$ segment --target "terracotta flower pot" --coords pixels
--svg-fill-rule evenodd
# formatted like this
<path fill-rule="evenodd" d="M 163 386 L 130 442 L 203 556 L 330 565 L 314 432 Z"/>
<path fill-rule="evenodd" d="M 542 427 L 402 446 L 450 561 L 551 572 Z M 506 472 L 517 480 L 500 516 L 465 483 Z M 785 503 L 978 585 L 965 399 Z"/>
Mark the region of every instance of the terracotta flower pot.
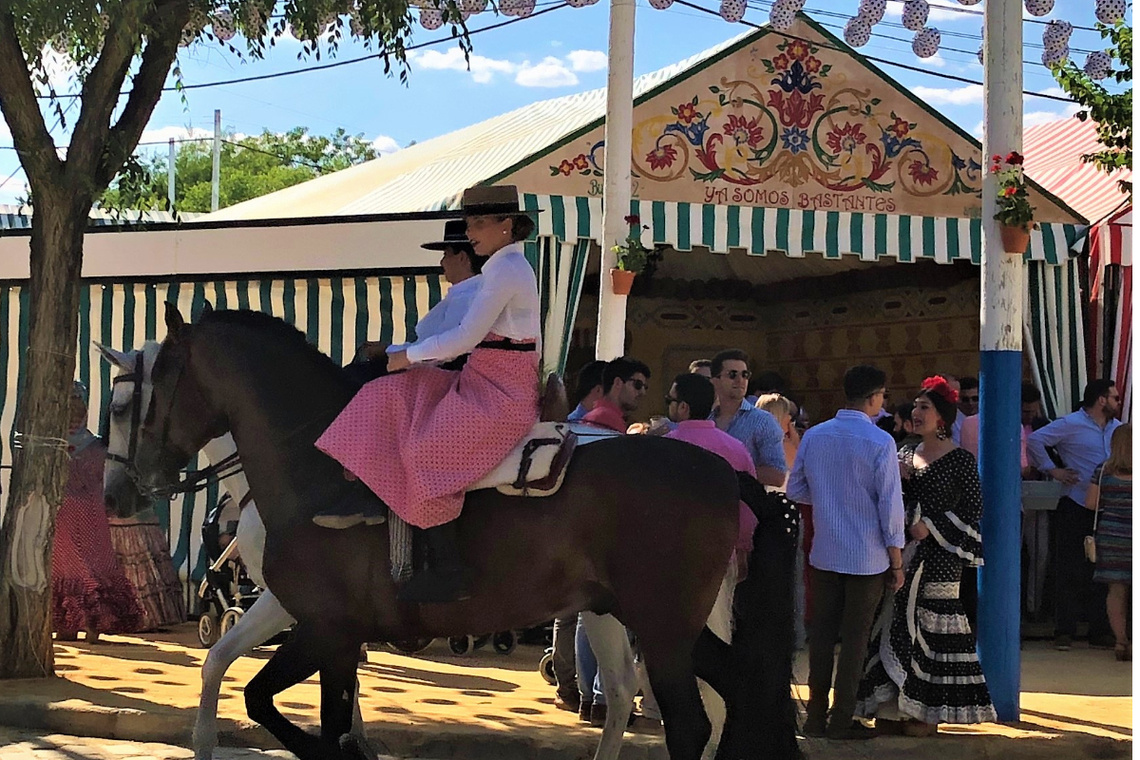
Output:
<path fill-rule="evenodd" d="M 1010 254 L 1019 255 L 1023 255 L 1026 251 L 1030 237 L 1030 230 L 1026 228 L 1017 226 L 1011 226 L 1002 224 L 1000 227 L 1000 234 L 1004 251 Z"/>
<path fill-rule="evenodd" d="M 614 268 L 610 270 L 613 293 L 617 295 L 629 295 L 636 275 L 634 272 Z"/>

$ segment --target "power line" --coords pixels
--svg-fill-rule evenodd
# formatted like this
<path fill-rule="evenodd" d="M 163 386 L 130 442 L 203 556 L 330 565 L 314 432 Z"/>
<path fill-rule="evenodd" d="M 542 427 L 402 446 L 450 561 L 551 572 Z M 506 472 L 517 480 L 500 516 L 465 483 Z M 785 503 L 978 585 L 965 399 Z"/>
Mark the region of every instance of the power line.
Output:
<path fill-rule="evenodd" d="M 981 81 L 939 72 L 886 59 L 860 53 L 861 56 L 867 60 L 934 77 L 966 84 L 983 85 Z M 742 20 L 737 23 L 756 29 L 766 29 L 787 39 L 792 39 L 806 42 L 815 46 L 843 53 L 848 51 L 833 45 L 808 39 L 750 22 Z M 1074 102 L 1069 98 L 1044 93 L 1022 90 L 1024 95 L 1068 103 Z M 675 4 L 685 6 L 719 18 L 720 14 L 716 11 L 685 0 L 675 0 Z"/>

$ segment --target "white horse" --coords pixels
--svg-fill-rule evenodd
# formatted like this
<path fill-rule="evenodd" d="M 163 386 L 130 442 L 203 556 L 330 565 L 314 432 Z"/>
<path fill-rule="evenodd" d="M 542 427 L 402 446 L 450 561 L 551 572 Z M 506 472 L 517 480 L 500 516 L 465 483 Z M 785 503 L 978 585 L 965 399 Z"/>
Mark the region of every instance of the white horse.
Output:
<path fill-rule="evenodd" d="M 262 568 L 266 532 L 254 501 L 246 499 L 251 487 L 239 471 L 221 481 L 235 503 L 248 502 L 241 512 L 235 540 L 250 578 L 264 591 L 254 604 L 210 649 L 202 669 L 202 689 L 193 735 L 194 760 L 212 760 L 217 743 L 217 705 L 223 676 L 236 659 L 297 622 L 280 604 L 265 584 Z M 141 348 L 124 353 L 95 342 L 104 359 L 119 370 L 114 379 L 108 430 L 108 456 L 104 476 L 104 496 L 108 503 L 130 504 L 129 500 L 137 500 L 140 510 L 145 501 L 130 476 L 128 465 L 133 460 L 139 427 L 151 400 L 151 373 L 161 345 L 150 340 Z M 638 675 L 624 626 L 614 616 L 583 613 L 583 623 L 598 664 L 609 710 L 594 760 L 617 760 L 636 691 L 641 688 L 645 695 L 651 695 L 648 679 Z M 724 581 L 707 624 L 711 631 L 727 643 L 731 640 L 732 599 L 735 582 L 735 565 Z M 700 680 L 701 694 L 713 731 L 702 757 L 713 759 L 725 721 L 725 704 L 712 688 Z M 203 450 L 212 464 L 220 462 L 238 451 L 229 433 L 210 442 Z M 364 732 L 357 681 L 351 733 L 363 738 Z"/>

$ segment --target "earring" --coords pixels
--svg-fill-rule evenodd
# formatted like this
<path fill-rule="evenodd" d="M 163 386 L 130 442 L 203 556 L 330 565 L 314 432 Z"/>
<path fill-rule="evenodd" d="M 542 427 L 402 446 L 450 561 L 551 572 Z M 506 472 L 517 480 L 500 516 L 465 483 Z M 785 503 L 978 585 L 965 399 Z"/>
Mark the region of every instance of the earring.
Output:
<path fill-rule="evenodd" d="M 936 435 L 939 440 L 945 440 L 949 438 L 949 435 L 946 428 L 944 424 L 939 424 L 937 428 Z"/>

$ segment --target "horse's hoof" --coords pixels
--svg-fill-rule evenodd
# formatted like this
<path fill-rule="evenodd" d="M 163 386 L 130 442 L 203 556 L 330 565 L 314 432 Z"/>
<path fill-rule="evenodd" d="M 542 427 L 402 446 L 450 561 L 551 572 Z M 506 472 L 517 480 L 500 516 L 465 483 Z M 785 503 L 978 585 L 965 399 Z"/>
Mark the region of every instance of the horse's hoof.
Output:
<path fill-rule="evenodd" d="M 340 738 L 339 743 L 340 749 L 344 760 L 378 760 L 378 753 L 365 738 L 354 734 L 345 734 Z"/>

